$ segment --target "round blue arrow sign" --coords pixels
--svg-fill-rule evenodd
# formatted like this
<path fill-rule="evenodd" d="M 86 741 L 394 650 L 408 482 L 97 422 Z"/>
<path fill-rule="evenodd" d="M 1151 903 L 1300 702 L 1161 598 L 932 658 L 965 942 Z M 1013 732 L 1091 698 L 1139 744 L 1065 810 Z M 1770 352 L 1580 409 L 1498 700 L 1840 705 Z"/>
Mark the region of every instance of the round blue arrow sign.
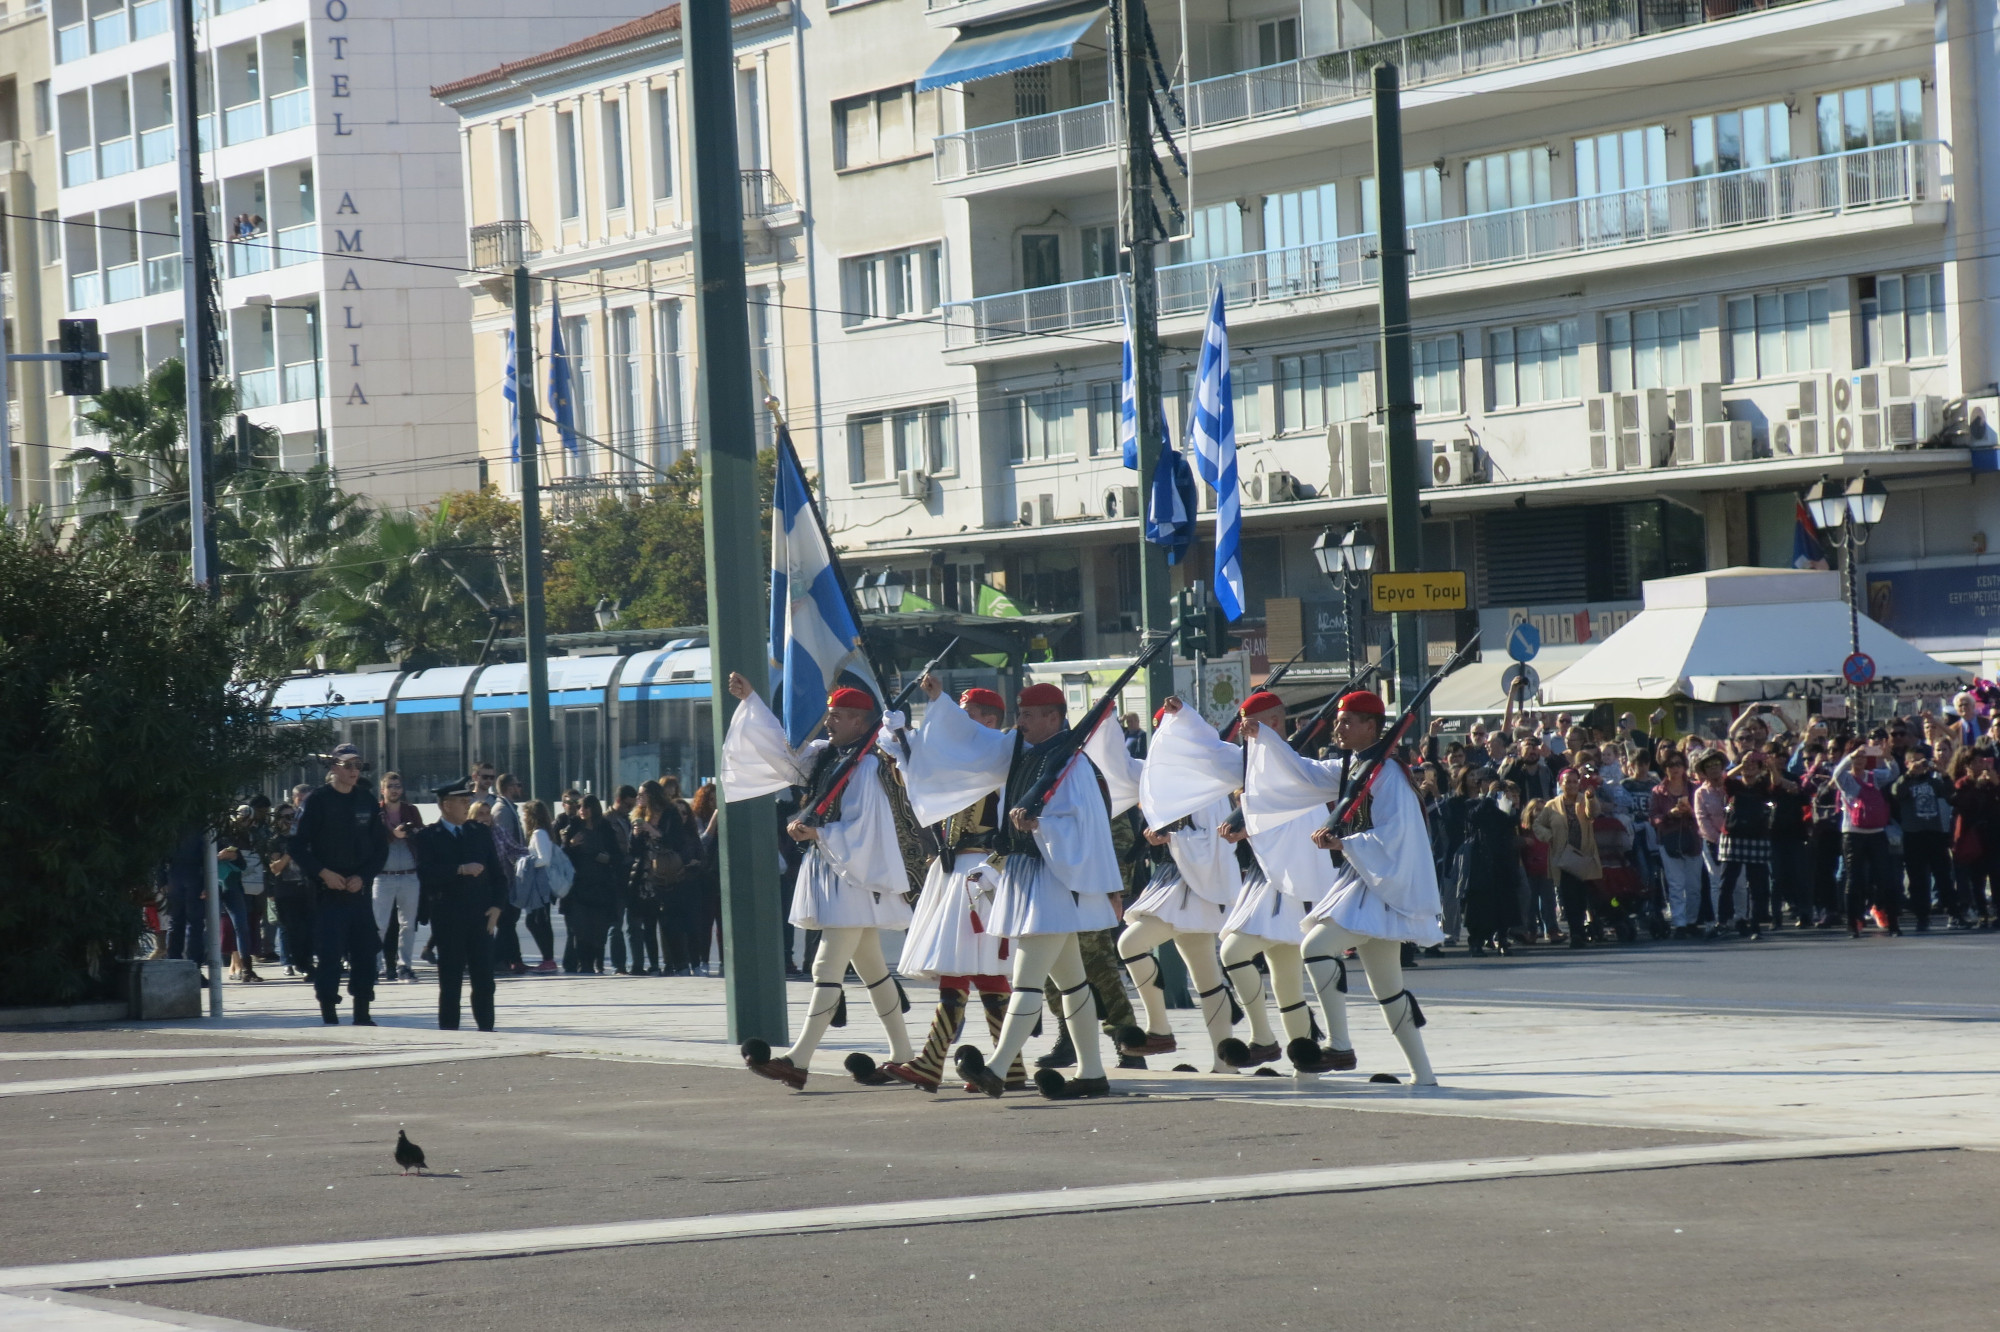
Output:
<path fill-rule="evenodd" d="M 1508 654 L 1515 662 L 1526 663 L 1530 661 L 1538 654 L 1541 643 L 1540 631 L 1531 623 L 1524 621 L 1514 627 L 1508 638 Z"/>

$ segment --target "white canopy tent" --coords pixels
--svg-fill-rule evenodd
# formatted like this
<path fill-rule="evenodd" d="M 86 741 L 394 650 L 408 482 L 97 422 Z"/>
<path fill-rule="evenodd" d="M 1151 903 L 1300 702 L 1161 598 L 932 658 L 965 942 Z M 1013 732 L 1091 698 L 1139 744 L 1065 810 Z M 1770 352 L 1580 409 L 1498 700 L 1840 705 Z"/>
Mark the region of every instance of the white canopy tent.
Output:
<path fill-rule="evenodd" d="M 1795 697 L 1841 685 L 1841 666 L 1850 651 L 1850 618 L 1835 572 L 1734 568 L 1644 583 L 1644 610 L 1542 689 L 1544 702 L 1550 705 L 1682 697 L 1709 703 L 1739 703 Z M 1971 683 L 1970 673 L 1935 659 L 1864 615 L 1859 620 L 1860 650 L 1874 659 L 1877 675 L 1869 690 L 1903 694 L 1950 693 Z"/>
<path fill-rule="evenodd" d="M 1444 679 L 1432 696 L 1429 710 L 1433 716 L 1457 717 L 1504 716 L 1507 703 L 1504 677 L 1515 664 L 1504 649 L 1486 648 L 1480 661 L 1465 666 Z M 1542 648 L 1529 666 L 1539 684 L 1539 693 L 1532 692 L 1517 702 L 1517 708 L 1539 709 L 1552 681 L 1596 649 L 1592 644 L 1561 644 Z"/>

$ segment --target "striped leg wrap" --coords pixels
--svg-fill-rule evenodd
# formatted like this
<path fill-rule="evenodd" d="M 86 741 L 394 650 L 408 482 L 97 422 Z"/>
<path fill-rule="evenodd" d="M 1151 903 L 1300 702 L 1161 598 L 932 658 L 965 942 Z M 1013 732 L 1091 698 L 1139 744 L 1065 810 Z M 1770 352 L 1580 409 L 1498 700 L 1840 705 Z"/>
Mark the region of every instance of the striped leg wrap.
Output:
<path fill-rule="evenodd" d="M 938 1006 L 925 1043 L 920 1053 L 911 1063 L 912 1068 L 933 1078 L 941 1078 L 944 1062 L 963 1025 L 966 997 L 965 992 L 941 987 Z"/>

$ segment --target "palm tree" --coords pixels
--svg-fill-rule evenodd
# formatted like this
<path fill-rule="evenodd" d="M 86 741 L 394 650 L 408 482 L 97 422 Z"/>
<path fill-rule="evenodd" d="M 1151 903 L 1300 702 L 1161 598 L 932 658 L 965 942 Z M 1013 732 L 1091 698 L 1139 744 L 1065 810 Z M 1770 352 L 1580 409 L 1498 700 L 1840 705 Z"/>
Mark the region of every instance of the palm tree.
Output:
<path fill-rule="evenodd" d="M 216 516 L 222 595 L 238 634 L 247 668 L 254 674 L 279 675 L 304 663 L 314 636 L 301 619 L 302 608 L 320 582 L 322 567 L 337 561 L 340 551 L 367 535 L 370 511 L 361 498 L 342 491 L 327 468 L 319 466 L 301 474 L 247 467 L 229 477 L 217 499 Z"/>

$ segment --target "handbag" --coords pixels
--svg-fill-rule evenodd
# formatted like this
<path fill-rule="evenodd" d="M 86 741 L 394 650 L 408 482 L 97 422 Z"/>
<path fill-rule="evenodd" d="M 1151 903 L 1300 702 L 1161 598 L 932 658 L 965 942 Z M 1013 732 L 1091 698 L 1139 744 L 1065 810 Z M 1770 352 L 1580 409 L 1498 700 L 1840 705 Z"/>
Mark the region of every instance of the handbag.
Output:
<path fill-rule="evenodd" d="M 1585 880 L 1594 880 L 1601 877 L 1602 869 L 1575 847 L 1566 845 L 1555 858 L 1554 867 L 1559 873 Z"/>

